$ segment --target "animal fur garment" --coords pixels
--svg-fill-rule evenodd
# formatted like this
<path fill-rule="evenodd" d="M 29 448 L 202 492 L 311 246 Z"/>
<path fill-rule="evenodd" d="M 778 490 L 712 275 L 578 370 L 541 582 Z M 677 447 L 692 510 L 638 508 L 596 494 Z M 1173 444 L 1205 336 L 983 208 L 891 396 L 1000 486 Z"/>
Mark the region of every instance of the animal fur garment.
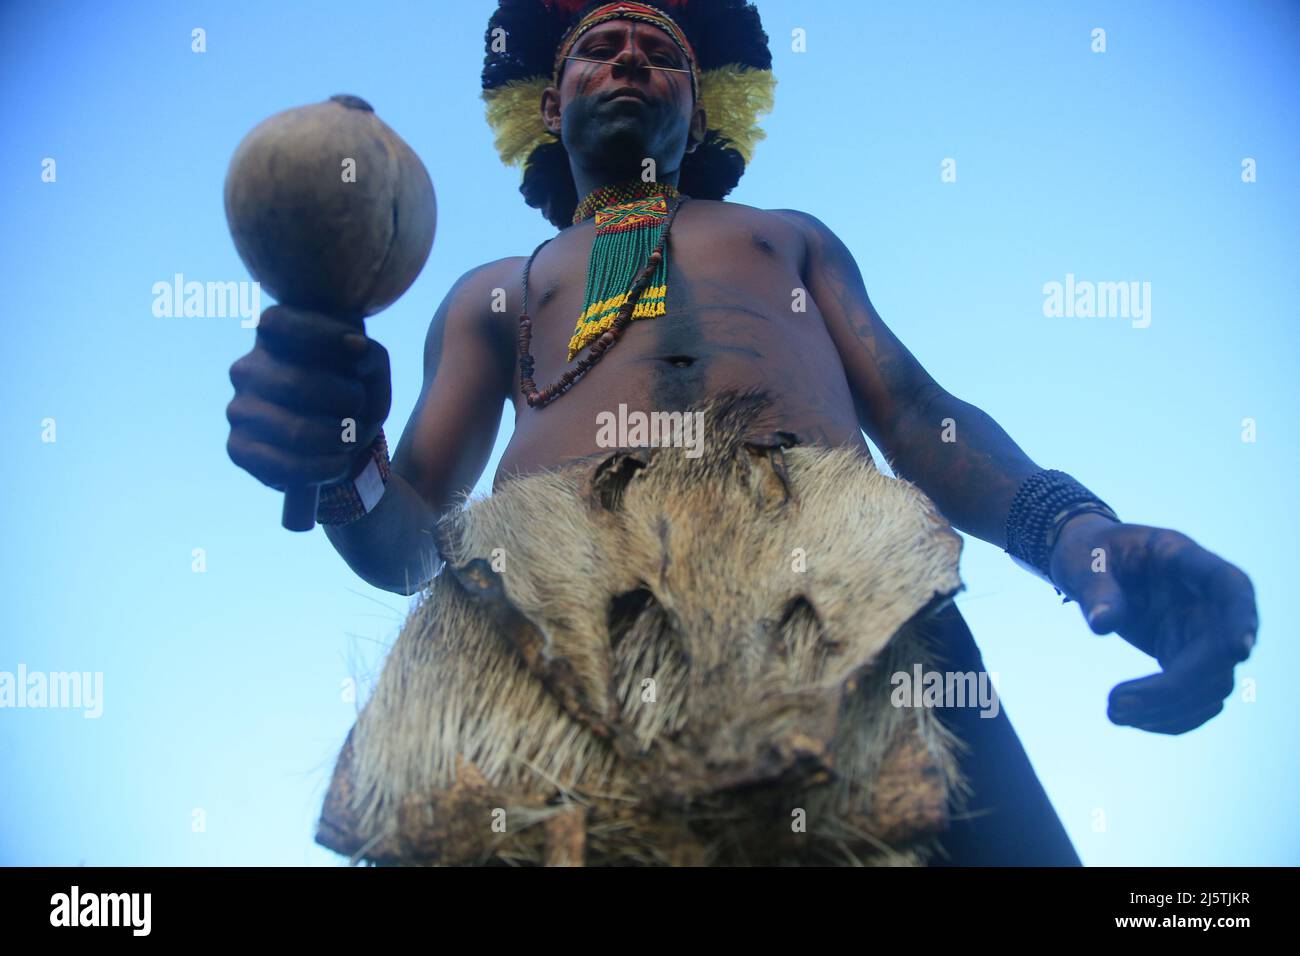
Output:
<path fill-rule="evenodd" d="M 316 836 L 319 842 L 358 861 L 407 864 L 626 864 L 671 865 L 828 864 L 915 865 L 925 863 L 965 794 L 956 759 L 960 746 L 931 710 L 891 705 L 891 676 L 937 660 L 915 625 L 958 592 L 961 540 L 915 485 L 880 474 L 869 458 L 848 449 L 801 446 L 793 434 L 771 430 L 767 398 L 751 392 L 722 396 L 704 407 L 703 455 L 693 458 L 666 442 L 507 481 L 444 522 L 441 552 L 448 562 L 411 613 L 339 757 Z"/>

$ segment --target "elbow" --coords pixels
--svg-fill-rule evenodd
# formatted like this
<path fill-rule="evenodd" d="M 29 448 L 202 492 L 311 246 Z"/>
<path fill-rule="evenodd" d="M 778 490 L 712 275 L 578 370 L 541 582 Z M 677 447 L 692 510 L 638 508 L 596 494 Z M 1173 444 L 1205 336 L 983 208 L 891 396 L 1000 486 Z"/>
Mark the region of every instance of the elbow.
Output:
<path fill-rule="evenodd" d="M 407 597 L 413 596 L 421 592 L 432 576 L 428 578 L 417 578 L 406 575 L 401 581 L 358 573 L 367 584 L 380 590 Z"/>
<path fill-rule="evenodd" d="M 441 559 L 435 556 L 432 559 L 435 566 L 430 567 L 426 556 L 422 555 L 419 568 L 408 567 L 402 570 L 399 579 L 393 575 L 373 578 L 363 575 L 363 579 L 376 588 L 408 597 L 421 593 L 435 577 L 442 563 Z"/>
<path fill-rule="evenodd" d="M 363 581 L 376 589 L 408 597 L 418 594 L 435 575 L 437 568 L 429 568 L 422 573 L 409 566 L 405 567 L 395 566 L 385 562 L 375 562 L 373 555 L 346 553 L 340 548 L 340 553 L 353 572 Z"/>
<path fill-rule="evenodd" d="M 858 416 L 862 428 L 881 449 L 890 456 L 916 438 L 918 432 L 939 427 L 952 396 L 931 379 L 901 393 L 895 391 L 891 400 L 877 404 L 858 400 Z"/>
<path fill-rule="evenodd" d="M 417 586 L 413 586 L 410 582 L 396 583 L 396 582 L 365 579 L 372 586 L 382 590 L 402 596 L 409 597 L 419 592 L 421 588 Z"/>
<path fill-rule="evenodd" d="M 941 386 L 929 379 L 914 390 L 905 406 L 905 417 L 909 417 L 923 427 L 943 428 L 945 424 L 944 419 L 949 416 L 955 398 Z"/>
<path fill-rule="evenodd" d="M 929 446 L 928 439 L 936 437 L 943 441 L 945 429 L 952 429 L 954 416 L 953 403 L 957 399 L 934 382 L 927 382 L 909 393 L 904 399 L 894 406 L 888 419 L 881 420 L 879 416 L 873 423 L 874 429 L 865 429 L 884 454 L 895 474 L 915 481 L 919 450 Z"/>

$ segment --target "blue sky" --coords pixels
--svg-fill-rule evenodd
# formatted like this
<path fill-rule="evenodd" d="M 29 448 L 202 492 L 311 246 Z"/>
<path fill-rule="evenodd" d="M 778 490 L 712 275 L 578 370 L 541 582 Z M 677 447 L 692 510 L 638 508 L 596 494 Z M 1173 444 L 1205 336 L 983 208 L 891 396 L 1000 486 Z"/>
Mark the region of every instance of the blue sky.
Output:
<path fill-rule="evenodd" d="M 761 1 L 779 82 L 774 113 L 735 201 L 813 212 L 849 244 L 883 318 L 946 389 L 990 412 L 1038 463 L 1072 472 L 1132 522 L 1177 528 L 1247 570 L 1260 597 L 1260 643 L 1222 715 L 1176 739 L 1113 726 L 1104 715 L 1111 685 L 1152 671 L 1153 663 L 1115 637 L 1094 637 L 1071 606 L 991 546 L 967 540 L 960 602 L 1020 735 L 1083 860 L 1091 865 L 1300 863 L 1295 807 L 1300 723 L 1287 675 L 1300 671 L 1300 651 L 1283 614 L 1297 576 L 1296 300 L 1300 299 L 1296 222 L 1300 220 L 1300 6 L 1290 3 L 912 3 Z M 155 318 L 151 288 L 177 273 L 203 282 L 247 279 L 227 233 L 220 194 L 227 162 L 243 134 L 268 114 L 344 91 L 364 96 L 424 159 L 439 195 L 438 234 L 429 264 L 409 292 L 368 327 L 394 356 L 393 430 L 403 424 L 419 389 L 421 346 L 431 313 L 458 276 L 481 261 L 526 253 L 553 230 L 517 196 L 518 173 L 497 163 L 477 92 L 488 0 L 419 3 L 269 2 L 82 4 L 15 0 L 0 9 L 3 218 L 0 252 L 8 313 L 0 422 L 10 461 L 0 477 L 5 593 L 0 670 L 103 672 L 103 716 L 88 720 L 75 710 L 0 708 L 0 864 L 335 864 L 310 838 L 333 759 L 356 713 L 344 682 L 371 678 L 408 605 L 357 580 L 319 532 L 298 536 L 278 528 L 279 500 L 225 458 L 227 368 L 253 341 L 237 319 Z M 1075 280 L 1150 282 L 1150 320 L 1045 316 L 1043 286 Z M 191 52 L 192 28 L 206 29 L 207 52 Z M 940 181 L 943 160 L 956 160 L 956 182 Z M 1256 182 L 1242 182 L 1242 159 L 1255 160 Z M 1094 28 L 1106 30 L 1106 52 L 1092 52 Z M 55 182 L 41 181 L 45 157 L 57 161 Z M 791 50 L 794 29 L 806 31 L 806 52 Z M 1255 420 L 1256 441 L 1242 441 L 1244 418 Z"/>

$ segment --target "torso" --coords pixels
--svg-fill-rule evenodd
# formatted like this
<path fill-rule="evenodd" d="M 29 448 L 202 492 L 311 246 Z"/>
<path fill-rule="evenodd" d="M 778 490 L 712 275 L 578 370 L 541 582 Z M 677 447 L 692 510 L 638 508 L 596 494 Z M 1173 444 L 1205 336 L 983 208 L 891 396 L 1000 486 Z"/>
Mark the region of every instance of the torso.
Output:
<path fill-rule="evenodd" d="M 679 212 L 669 237 L 667 315 L 632 321 L 618 342 L 569 392 L 544 408 L 530 408 L 520 393 L 517 361 L 513 381 L 516 428 L 497 470 L 496 481 L 609 452 L 598 444 L 597 415 L 626 406 L 629 413 L 686 411 L 725 389 L 762 388 L 773 397 L 776 427 L 796 433 L 802 443 L 847 446 L 868 455 L 843 366 L 811 294 L 803 292 L 803 312 L 796 309 L 806 244 L 796 224 L 783 215 L 728 202 L 688 200 Z M 539 387 L 556 380 L 569 365 L 564 358 L 582 303 L 595 226 L 589 221 L 560 233 L 535 258 L 528 281 L 535 377 Z M 524 259 L 506 260 L 515 278 L 508 300 L 516 304 Z M 514 341 L 518 313 L 501 316 L 510 326 L 504 341 Z"/>

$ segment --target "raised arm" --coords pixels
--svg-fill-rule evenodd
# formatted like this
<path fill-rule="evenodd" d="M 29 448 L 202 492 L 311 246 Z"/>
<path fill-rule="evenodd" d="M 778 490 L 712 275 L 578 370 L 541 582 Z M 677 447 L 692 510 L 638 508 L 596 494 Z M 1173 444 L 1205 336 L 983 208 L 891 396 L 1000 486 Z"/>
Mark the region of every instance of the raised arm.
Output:
<path fill-rule="evenodd" d="M 394 452 L 389 478 L 372 510 L 341 524 L 322 524 L 330 541 L 357 574 L 373 586 L 404 594 L 414 593 L 430 578 L 438 562 L 434 530 L 439 517 L 477 480 L 491 452 L 512 378 L 512 343 L 499 317 L 491 314 L 492 289 L 509 285 L 517 260 L 500 260 L 469 272 L 457 282 L 433 317 L 424 348 L 424 380 L 419 399 Z M 356 333 L 352 326 L 327 316 L 276 306 L 262 315 L 254 348 L 230 370 L 236 393 L 226 412 L 232 427 L 227 449 L 234 462 L 271 487 L 312 483 L 343 487 L 362 472 L 391 406 L 389 356 L 379 343 Z"/>
<path fill-rule="evenodd" d="M 405 594 L 415 593 L 430 577 L 438 561 L 434 532 L 438 519 L 478 480 L 492 451 L 512 379 L 512 346 L 499 320 L 489 312 L 494 287 L 508 287 L 510 260 L 501 260 L 468 272 L 453 286 L 432 319 L 424 345 L 422 391 L 393 452 L 390 478 L 383 497 L 373 511 L 353 523 L 325 527 L 328 537 L 352 568 L 375 586 Z"/>

